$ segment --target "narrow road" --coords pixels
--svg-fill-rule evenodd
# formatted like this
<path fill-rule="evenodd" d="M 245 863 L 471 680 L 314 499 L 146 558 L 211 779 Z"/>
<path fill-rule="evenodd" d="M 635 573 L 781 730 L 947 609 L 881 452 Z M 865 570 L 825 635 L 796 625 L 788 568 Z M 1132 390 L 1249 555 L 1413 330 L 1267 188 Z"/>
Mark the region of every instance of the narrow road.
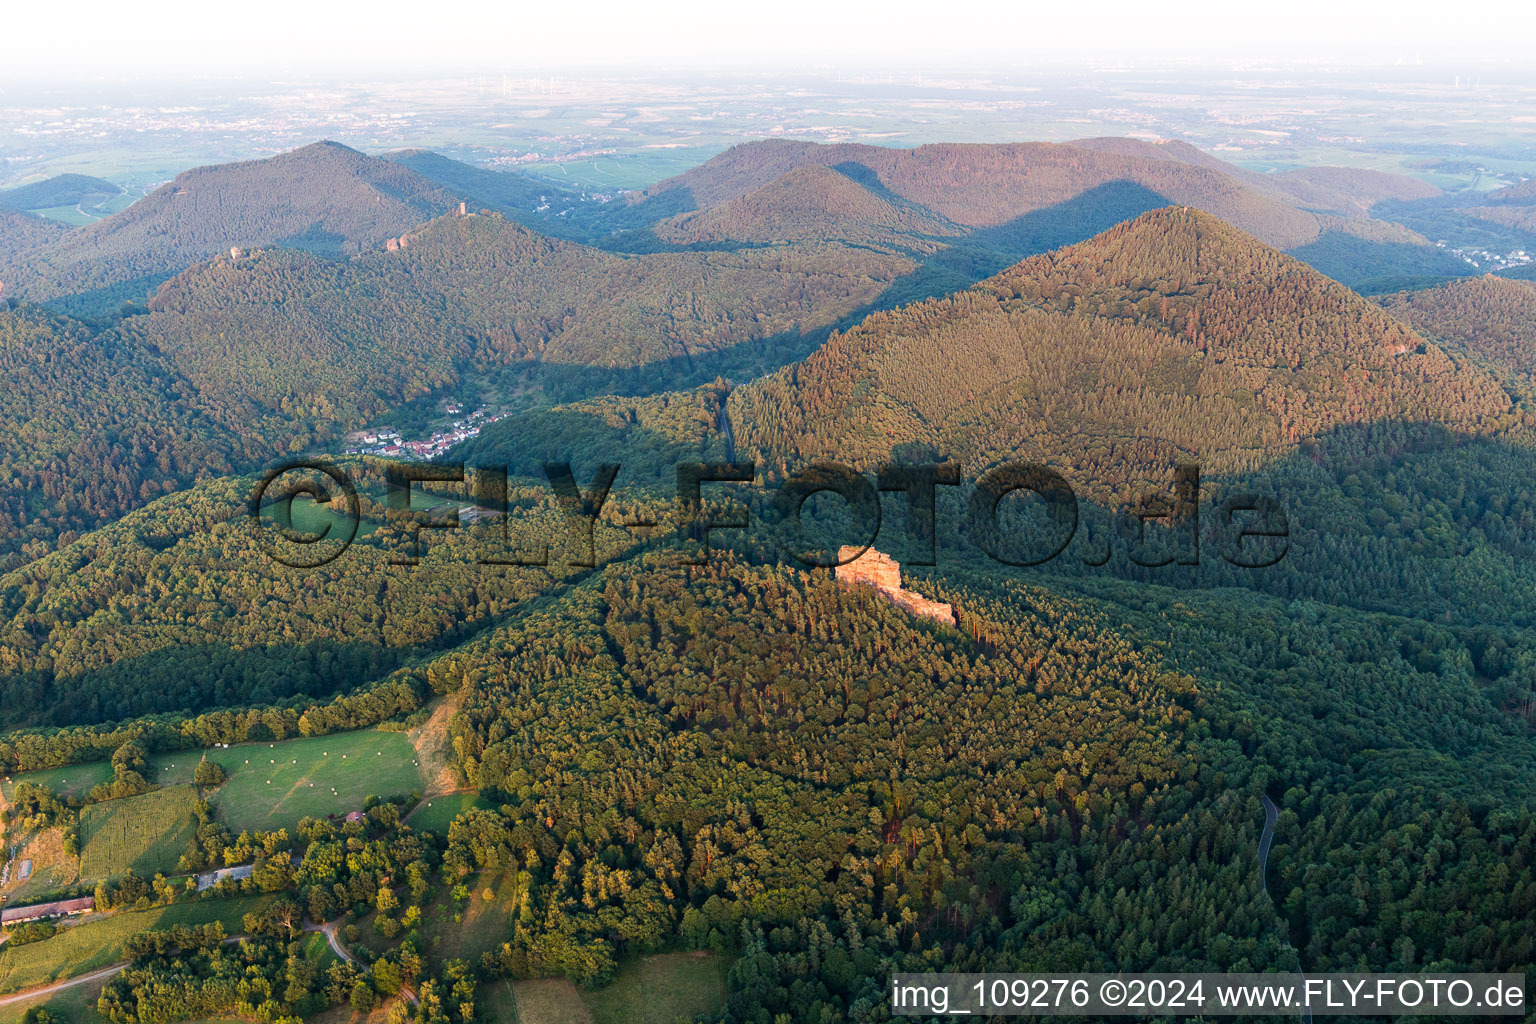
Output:
<path fill-rule="evenodd" d="M 306 925 L 304 931 L 312 933 L 324 934 L 331 949 L 339 958 L 348 963 L 356 964 L 359 962 L 340 944 L 337 934 L 339 922 L 333 922 L 323 925 Z"/>
<path fill-rule="evenodd" d="M 0 1007 L 7 1006 L 51 995 L 57 992 L 111 978 L 126 969 L 130 964 L 124 962 L 78 977 L 5 995 L 0 997 Z M 362 966 L 341 944 L 337 935 L 338 923 L 334 922 L 323 926 L 307 925 L 304 931 L 324 934 L 331 950 L 345 962 Z M 419 999 L 411 989 L 402 987 L 401 993 L 412 1006 L 419 1006 Z M 225 945 L 240 943 L 246 937 L 237 935 L 224 938 Z"/>
<path fill-rule="evenodd" d="M 1261 795 L 1266 818 L 1258 848 L 1258 854 L 1260 862 L 1261 882 L 1267 890 L 1267 860 L 1272 843 L 1274 831 L 1278 816 L 1278 808 L 1266 794 Z"/>
<path fill-rule="evenodd" d="M 1278 817 L 1278 808 L 1267 794 L 1260 794 L 1265 813 L 1265 822 L 1258 845 L 1258 856 L 1260 863 L 1260 876 L 1261 886 L 1267 894 L 1267 862 Z M 1300 1012 L 1304 1024 L 1312 1024 L 1312 1014 L 1310 1008 L 1303 1007 Z M 1305 974 L 1299 971 L 1298 972 L 1305 986 Z"/>
<path fill-rule="evenodd" d="M 719 429 L 723 432 L 726 450 L 726 462 L 735 462 L 734 435 L 732 425 L 727 412 L 727 400 L 722 400 L 719 417 Z"/>
<path fill-rule="evenodd" d="M 90 974 L 60 982 L 25 990 L 12 994 L 0 997 L 0 1007 L 28 1001 L 44 996 L 48 996 L 60 991 L 106 979 L 112 977 L 126 969 L 128 963 L 121 963 Z"/>
<path fill-rule="evenodd" d="M 339 922 L 333 922 L 323 925 L 307 925 L 304 930 L 313 933 L 319 933 L 324 935 L 330 948 L 335 955 L 347 963 L 364 966 L 351 955 L 341 944 L 337 934 Z M 400 993 L 412 1006 L 419 1006 L 419 999 L 412 989 L 402 986 Z"/>
<path fill-rule="evenodd" d="M 126 969 L 130 963 L 123 962 L 93 973 L 20 991 L 0 997 L 0 1007 L 26 1001 L 112 977 Z M 224 938 L 223 944 L 229 945 L 241 942 L 246 937 L 239 935 Z"/>

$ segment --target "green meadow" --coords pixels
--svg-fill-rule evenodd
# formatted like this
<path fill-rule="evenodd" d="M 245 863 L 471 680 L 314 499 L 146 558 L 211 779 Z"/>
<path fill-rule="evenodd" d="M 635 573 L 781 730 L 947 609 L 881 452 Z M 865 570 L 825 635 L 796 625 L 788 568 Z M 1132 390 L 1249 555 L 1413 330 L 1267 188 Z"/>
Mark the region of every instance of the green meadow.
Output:
<path fill-rule="evenodd" d="M 232 830 L 290 828 L 305 816 L 322 817 L 361 809 L 367 796 L 409 795 L 423 786 L 415 749 L 404 733 L 366 730 L 352 733 L 156 755 L 144 773 L 151 781 L 167 787 L 190 785 L 197 762 L 205 756 L 223 766 L 230 779 L 209 797 Z M 97 762 L 13 776 L 4 791 L 8 798 L 17 782 L 29 781 L 65 794 L 82 795 L 111 776 L 109 764 Z M 112 801 L 97 807 L 107 808 L 124 801 Z"/>
<path fill-rule="evenodd" d="M 68 1024 L 93 1024 L 104 1019 L 96 1013 L 96 1004 L 104 980 L 61 990 L 51 994 L 9 1004 L 0 1008 L 0 1024 L 20 1024 L 27 1010 L 35 1005 L 46 1008 L 55 1020 Z"/>
<path fill-rule="evenodd" d="M 93 786 L 109 781 L 112 776 L 111 765 L 106 761 L 98 761 L 32 772 L 7 777 L 0 790 L 8 801 L 11 797 L 16 784 L 23 781 L 45 787 L 61 795 L 72 796 L 84 796 Z"/>
<path fill-rule="evenodd" d="M 207 758 L 222 765 L 230 779 L 210 798 L 231 830 L 290 828 L 305 816 L 318 817 L 361 810 L 368 796 L 409 795 L 423 786 L 413 745 L 403 733 L 372 730 L 265 744 L 247 744 L 207 752 Z M 162 768 L 167 780 L 190 779 L 199 755 L 187 752 Z"/>
<path fill-rule="evenodd" d="M 478 809 L 495 809 L 495 804 L 477 792 L 463 793 L 437 796 L 421 803 L 409 816 L 408 824 L 417 829 L 445 834 L 454 820 L 466 811 Z"/>

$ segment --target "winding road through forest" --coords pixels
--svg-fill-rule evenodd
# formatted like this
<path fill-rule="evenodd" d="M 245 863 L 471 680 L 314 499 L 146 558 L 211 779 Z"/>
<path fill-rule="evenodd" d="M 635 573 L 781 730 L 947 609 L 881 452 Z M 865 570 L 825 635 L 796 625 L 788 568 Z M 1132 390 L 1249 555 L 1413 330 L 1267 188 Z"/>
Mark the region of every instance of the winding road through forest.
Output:
<path fill-rule="evenodd" d="M 727 412 L 727 404 L 729 393 L 721 401 L 719 417 L 719 428 L 723 434 L 726 451 L 726 462 L 735 462 L 734 435 L 732 425 Z"/>
<path fill-rule="evenodd" d="M 1278 815 L 1278 807 L 1267 794 L 1260 794 L 1265 813 L 1265 822 L 1258 845 L 1258 857 L 1260 864 L 1260 876 L 1261 886 L 1267 894 L 1267 860 L 1271 848 Z M 1309 1008 L 1303 1007 L 1300 1012 L 1304 1024 L 1312 1024 L 1312 1015 Z M 1298 972 L 1305 985 L 1305 974 L 1299 971 Z"/>

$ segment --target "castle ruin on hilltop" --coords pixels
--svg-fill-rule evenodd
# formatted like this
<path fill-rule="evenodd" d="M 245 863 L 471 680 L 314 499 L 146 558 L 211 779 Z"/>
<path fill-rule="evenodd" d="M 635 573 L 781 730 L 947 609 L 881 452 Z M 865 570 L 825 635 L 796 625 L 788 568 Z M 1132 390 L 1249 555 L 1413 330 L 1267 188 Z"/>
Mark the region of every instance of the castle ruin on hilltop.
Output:
<path fill-rule="evenodd" d="M 931 600 L 918 593 L 903 589 L 901 585 L 900 564 L 889 556 L 872 548 L 855 558 L 859 548 L 845 545 L 838 551 L 838 562 L 853 559 L 837 566 L 835 570 L 836 577 L 840 583 L 873 587 L 879 594 L 896 606 L 912 614 L 952 626 L 956 625 L 956 618 L 951 604 Z"/>

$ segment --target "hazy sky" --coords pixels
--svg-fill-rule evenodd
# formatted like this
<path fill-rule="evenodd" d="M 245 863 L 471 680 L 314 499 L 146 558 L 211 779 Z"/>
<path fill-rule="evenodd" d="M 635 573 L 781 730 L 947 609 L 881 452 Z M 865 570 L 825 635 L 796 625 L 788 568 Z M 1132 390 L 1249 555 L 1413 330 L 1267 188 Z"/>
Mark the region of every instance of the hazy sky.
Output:
<path fill-rule="evenodd" d="M 1144 61 L 1358 56 L 1371 62 L 1500 59 L 1527 65 L 1536 49 L 1536 1 L 1484 0 L 1474 5 L 1348 0 L 1063 0 L 1007 3 L 984 0 L 879 3 L 796 0 L 646 3 L 602 0 L 476 3 L 459 0 L 270 0 L 60 4 L 15 0 L 6 13 L 3 76 L 82 82 L 104 77 L 267 72 L 277 73 L 560 70 L 781 69 L 844 67 L 1007 69 L 1064 61 L 1137 58 Z"/>

